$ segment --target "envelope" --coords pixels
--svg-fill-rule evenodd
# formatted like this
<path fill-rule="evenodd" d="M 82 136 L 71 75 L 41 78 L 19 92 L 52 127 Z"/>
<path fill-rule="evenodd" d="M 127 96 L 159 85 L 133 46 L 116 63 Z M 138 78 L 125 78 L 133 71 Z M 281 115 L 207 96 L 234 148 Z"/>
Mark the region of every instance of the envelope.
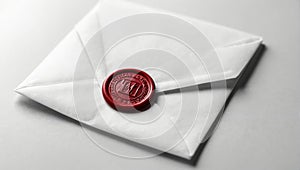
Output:
<path fill-rule="evenodd" d="M 231 79 L 235 84 L 242 71 L 249 62 L 262 41 L 261 37 L 204 21 L 188 16 L 145 6 L 122 0 L 105 0 L 98 3 L 74 28 L 30 75 L 15 89 L 16 92 L 89 126 L 155 149 L 161 152 L 167 152 L 190 160 L 200 144 L 205 142 L 211 136 L 218 117 L 226 101 L 235 86 L 227 82 Z M 113 109 L 104 100 L 101 90 L 102 84 L 108 75 L 121 68 L 136 68 L 145 71 L 154 79 L 156 98 L 150 109 L 137 113 L 124 113 Z"/>

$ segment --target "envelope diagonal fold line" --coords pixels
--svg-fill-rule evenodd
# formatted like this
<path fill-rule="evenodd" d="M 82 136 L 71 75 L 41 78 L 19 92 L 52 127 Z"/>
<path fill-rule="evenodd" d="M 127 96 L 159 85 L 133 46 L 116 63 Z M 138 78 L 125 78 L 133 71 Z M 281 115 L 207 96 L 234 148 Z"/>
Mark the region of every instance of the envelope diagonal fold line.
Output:
<path fill-rule="evenodd" d="M 230 55 L 231 58 L 240 58 L 241 56 L 245 56 L 249 59 L 245 61 L 243 65 L 236 65 L 241 68 L 240 69 L 234 72 L 235 71 L 230 71 L 230 65 L 235 65 L 232 62 L 223 64 L 224 68 L 224 72 L 226 73 L 226 72 L 231 74 L 233 75 L 226 75 L 225 73 L 225 77 L 228 79 L 236 78 L 240 72 L 243 67 L 251 57 L 254 52 L 258 46 L 258 45 L 262 43 L 262 39 L 255 39 L 255 41 L 253 41 L 246 43 L 235 45 L 230 45 L 222 47 L 219 47 L 215 49 L 217 53 L 224 51 L 226 52 L 226 57 L 225 54 L 223 58 L 226 58 L 227 55 Z M 70 73 L 69 80 L 67 81 L 63 80 L 63 81 L 58 80 L 54 80 L 49 82 L 49 80 L 46 80 L 42 82 L 38 81 L 40 79 L 36 79 L 34 82 L 31 78 L 31 81 L 26 81 L 26 80 L 17 87 L 16 90 L 20 88 L 35 86 L 48 85 L 52 84 L 63 83 L 72 82 L 73 80 L 73 75 L 71 75 L 72 71 L 74 72 L 74 70 L 68 70 L 66 71 L 69 75 Z M 248 44 L 250 46 L 248 50 L 249 50 L 248 55 L 232 54 L 233 53 L 237 53 L 236 50 L 238 48 L 243 48 L 241 49 L 242 51 L 244 47 L 245 49 Z M 41 69 L 37 69 L 39 70 L 32 72 L 35 74 L 32 76 L 36 76 L 36 74 L 42 74 L 44 73 L 39 73 Z M 205 83 L 209 82 L 208 78 L 202 82 L 197 84 Z M 39 67 L 43 68 L 45 67 L 43 63 L 41 63 Z M 69 41 L 68 38 L 67 36 L 65 41 Z M 51 54 L 47 57 L 47 58 L 51 58 Z M 222 60 L 222 55 L 218 54 Z M 60 70 L 58 71 L 63 71 L 65 72 L 64 70 Z M 55 77 L 55 74 L 51 76 Z M 60 67 L 56 69 L 61 69 Z M 27 78 L 30 79 L 30 76 Z M 76 61 L 76 57 L 74 60 Z M 68 48 L 65 49 L 68 50 Z M 102 65 L 105 66 L 105 64 Z"/>

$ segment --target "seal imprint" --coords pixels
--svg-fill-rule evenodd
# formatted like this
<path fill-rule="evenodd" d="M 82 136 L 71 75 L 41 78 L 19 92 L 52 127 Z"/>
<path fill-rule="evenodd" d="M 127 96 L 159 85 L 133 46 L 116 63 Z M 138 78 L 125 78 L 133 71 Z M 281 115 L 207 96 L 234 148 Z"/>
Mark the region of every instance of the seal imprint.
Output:
<path fill-rule="evenodd" d="M 103 83 L 102 90 L 103 96 L 106 102 L 113 108 L 118 111 L 127 112 L 143 111 L 149 108 L 151 105 L 154 94 L 155 86 L 153 79 L 145 72 L 137 69 L 133 69 L 129 68 L 130 69 L 122 69 L 115 72 L 110 75 Z"/>

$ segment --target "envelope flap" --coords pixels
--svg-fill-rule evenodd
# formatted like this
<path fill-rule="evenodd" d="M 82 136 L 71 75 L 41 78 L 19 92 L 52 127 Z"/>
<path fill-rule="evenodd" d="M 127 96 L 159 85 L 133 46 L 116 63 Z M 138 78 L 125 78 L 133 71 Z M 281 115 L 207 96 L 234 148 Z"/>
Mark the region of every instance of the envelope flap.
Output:
<path fill-rule="evenodd" d="M 68 34 L 65 38 L 18 88 L 26 86 L 45 85 L 73 81 L 73 76 L 77 61 L 83 49 L 83 47 L 94 34 L 101 28 L 110 23 L 127 15 L 131 15 L 148 12 L 163 12 L 158 10 L 124 1 L 114 0 L 120 3 L 114 3 L 110 1 L 104 1 L 93 9 L 76 27 L 72 32 Z M 197 79 L 197 84 L 206 83 L 211 81 L 215 81 L 226 78 L 229 79 L 236 78 L 247 63 L 251 58 L 258 46 L 263 41 L 260 37 L 225 27 L 203 21 L 190 17 L 180 15 L 176 15 L 191 23 L 205 35 L 215 48 L 215 52 L 217 53 L 225 71 L 218 76 L 212 78 L 205 75 L 198 74 L 198 77 L 192 77 Z M 158 90 L 161 91 L 171 89 L 178 86 L 170 85 L 176 82 L 158 81 Z M 167 83 L 169 87 L 165 87 Z M 190 85 L 188 82 L 186 86 Z M 212 67 L 214 67 L 212 62 Z"/>

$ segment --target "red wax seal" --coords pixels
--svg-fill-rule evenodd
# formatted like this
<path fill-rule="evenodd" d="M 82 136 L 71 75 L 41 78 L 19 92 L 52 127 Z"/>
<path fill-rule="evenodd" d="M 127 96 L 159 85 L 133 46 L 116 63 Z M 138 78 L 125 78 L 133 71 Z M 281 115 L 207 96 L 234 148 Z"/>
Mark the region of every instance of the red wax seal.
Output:
<path fill-rule="evenodd" d="M 138 111 L 142 111 L 148 109 L 151 105 L 154 94 L 155 86 L 153 79 L 145 72 L 137 69 L 121 69 L 111 74 L 104 82 L 102 86 L 102 90 L 103 96 L 106 102 L 113 108 L 118 111 L 133 112 Z"/>

